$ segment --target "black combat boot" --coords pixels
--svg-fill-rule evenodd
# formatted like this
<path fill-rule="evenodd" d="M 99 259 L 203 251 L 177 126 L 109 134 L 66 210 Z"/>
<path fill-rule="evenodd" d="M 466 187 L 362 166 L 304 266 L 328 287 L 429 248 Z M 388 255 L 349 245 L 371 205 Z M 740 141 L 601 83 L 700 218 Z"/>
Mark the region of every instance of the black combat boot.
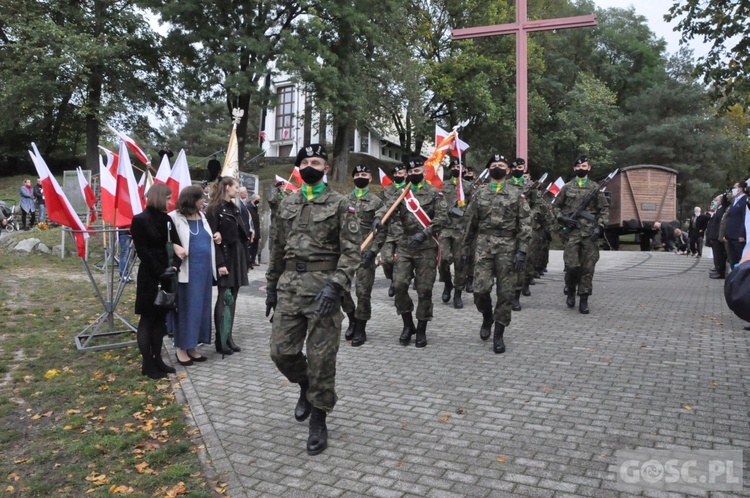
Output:
<path fill-rule="evenodd" d="M 460 289 L 455 289 L 454 293 L 453 304 L 454 308 L 457 309 L 461 309 L 464 307 L 461 296 L 462 294 L 462 290 Z"/>
<path fill-rule="evenodd" d="M 452 281 L 450 273 L 444 283 L 444 287 L 441 298 L 443 303 L 448 303 L 451 298 L 451 293 L 454 287 L 453 286 Z"/>
<path fill-rule="evenodd" d="M 515 291 L 514 298 L 512 305 L 512 310 L 515 311 L 521 311 L 522 309 L 521 302 L 520 304 L 520 299 L 521 291 Z"/>
<path fill-rule="evenodd" d="M 588 305 L 588 294 L 582 294 L 581 296 L 580 294 L 579 312 L 582 314 L 589 314 L 590 311 Z"/>
<path fill-rule="evenodd" d="M 575 300 L 576 292 L 575 288 L 570 289 L 569 287 L 567 295 L 566 303 L 569 308 L 574 308 L 576 299 Z"/>
<path fill-rule="evenodd" d="M 530 282 L 526 282 L 523 286 L 521 292 L 523 296 L 531 296 L 530 287 L 529 289 Z"/>
<path fill-rule="evenodd" d="M 394 297 L 395 295 L 395 287 L 393 282 L 391 280 L 391 283 L 388 290 L 388 297 Z"/>
<path fill-rule="evenodd" d="M 569 293 L 569 289 L 567 285 L 564 288 L 564 295 L 566 295 L 566 297 Z"/>
<path fill-rule="evenodd" d="M 492 311 L 488 312 L 483 312 L 483 321 L 480 330 L 480 340 L 486 341 L 490 337 L 493 321 Z"/>
<path fill-rule="evenodd" d="M 493 350 L 495 354 L 500 354 L 504 353 L 506 349 L 504 344 L 503 337 L 505 326 L 497 322 L 495 322 L 494 334 L 493 339 Z"/>
<path fill-rule="evenodd" d="M 412 334 L 413 336 L 416 332 L 416 328 L 413 321 L 412 312 L 401 314 L 404 326 L 399 341 L 400 345 L 408 345 L 410 342 Z"/>
<path fill-rule="evenodd" d="M 354 315 L 354 312 L 346 313 L 349 321 L 348 326 L 344 336 L 345 340 L 352 340 L 355 332 L 355 327 L 357 320 Z"/>
<path fill-rule="evenodd" d="M 363 320 L 357 319 L 353 338 L 351 344 L 354 348 L 362 345 L 366 342 L 366 328 L 367 320 Z"/>
<path fill-rule="evenodd" d="M 418 326 L 417 324 L 416 334 L 415 347 L 420 348 L 424 348 L 427 344 L 426 335 L 426 331 L 427 321 L 422 320 L 418 320 Z"/>
<path fill-rule="evenodd" d="M 326 412 L 318 408 L 313 408 L 309 427 L 309 435 L 307 443 L 307 453 L 310 455 L 317 455 L 323 452 L 327 447 L 327 439 Z"/>
<path fill-rule="evenodd" d="M 473 276 L 469 276 L 468 278 L 467 276 L 467 282 L 465 288 L 465 289 L 468 293 L 472 293 L 474 292 L 473 281 Z"/>
<path fill-rule="evenodd" d="M 295 419 L 300 422 L 306 420 L 310 415 L 312 407 L 310 403 L 307 398 L 307 394 L 309 386 L 310 385 L 306 382 L 299 384 L 300 388 L 300 395 L 297 403 L 295 407 L 294 414 Z"/>

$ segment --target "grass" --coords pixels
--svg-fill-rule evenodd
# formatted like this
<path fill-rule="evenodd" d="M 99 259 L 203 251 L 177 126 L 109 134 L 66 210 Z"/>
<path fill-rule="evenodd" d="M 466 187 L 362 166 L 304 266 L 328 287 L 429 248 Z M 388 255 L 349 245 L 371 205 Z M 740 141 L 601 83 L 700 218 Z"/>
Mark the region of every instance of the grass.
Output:
<path fill-rule="evenodd" d="M 78 258 L 38 254 L 24 255 L 4 250 L 0 265 L 0 403 L 0 495 L 28 497 L 57 495 L 67 497 L 125 494 L 140 496 L 222 496 L 223 485 L 213 480 L 198 458 L 202 443 L 199 433 L 188 424 L 187 409 L 175 399 L 175 379 L 154 381 L 140 375 L 140 356 L 135 346 L 105 351 L 82 352 L 77 349 L 73 338 L 103 311 Z M 37 229 L 13 235 L 17 238 L 37 237 L 50 247 L 61 242 L 61 228 L 45 231 Z M 116 311 L 134 323 L 134 286 L 128 286 Z M 14 197 L 24 177 L 0 178 L 0 198 Z M 101 240 L 94 237 L 89 244 L 92 260 L 101 256 Z M 95 270 L 98 280 L 102 281 L 101 271 Z"/>

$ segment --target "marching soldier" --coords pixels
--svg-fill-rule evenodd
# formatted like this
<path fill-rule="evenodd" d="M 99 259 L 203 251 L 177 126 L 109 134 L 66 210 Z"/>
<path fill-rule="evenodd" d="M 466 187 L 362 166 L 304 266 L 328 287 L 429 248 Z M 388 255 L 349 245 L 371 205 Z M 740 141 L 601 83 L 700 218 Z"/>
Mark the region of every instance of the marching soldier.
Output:
<path fill-rule="evenodd" d="M 525 160 L 521 158 L 516 158 L 510 165 L 510 172 L 511 176 L 506 183 L 510 187 L 517 189 L 520 193 L 524 195 L 529 187 L 529 184 L 526 179 L 526 167 Z M 517 274 L 517 281 L 514 288 L 514 296 L 512 306 L 512 311 L 522 311 L 522 306 L 520 302 L 520 298 L 524 284 L 525 276 L 525 271 Z M 527 253 L 527 269 L 530 265 L 530 254 Z M 530 210 L 532 207 L 531 202 L 527 196 L 526 199 L 529 204 Z M 532 223 L 532 232 L 533 230 L 533 210 L 531 215 Z"/>
<path fill-rule="evenodd" d="M 396 218 L 401 224 L 403 231 L 397 245 L 394 270 L 395 302 L 397 313 L 401 315 L 404 326 L 399 341 L 401 345 L 409 345 L 412 335 L 416 335 L 415 347 L 420 348 L 427 346 L 426 327 L 433 315 L 432 292 L 437 272 L 438 244 L 435 238 L 446 224 L 447 205 L 442 192 L 424 180 L 424 165 L 422 159 L 417 157 L 409 161 L 407 168 L 410 193 L 399 206 Z M 412 276 L 415 280 L 418 297 L 416 313 L 418 324 L 415 328 L 413 318 L 414 304 L 408 293 L 409 285 Z"/>
<path fill-rule="evenodd" d="M 372 179 L 369 167 L 365 165 L 357 165 L 353 171 L 354 191 L 346 197 L 350 205 L 354 206 L 360 221 L 360 244 L 370 232 L 377 230 L 377 234 L 370 245 L 362 254 L 362 262 L 356 273 L 356 294 L 357 300 L 356 307 L 350 293 L 344 293 L 342 307 L 349 319 L 349 325 L 345 334 L 345 340 L 351 340 L 351 346 L 358 347 L 366 342 L 366 325 L 371 316 L 371 294 L 375 276 L 375 258 L 385 240 L 385 234 L 376 213 L 384 206 L 383 201 L 369 191 L 368 187 Z"/>
<path fill-rule="evenodd" d="M 335 388 L 336 356 L 338 352 L 343 315 L 340 310 L 342 293 L 349 291 L 352 279 L 360 263 L 360 224 L 353 207 L 345 197 L 335 192 L 321 180 L 328 171 L 327 152 L 321 145 L 315 144 L 301 149 L 295 160 L 304 183 L 299 191 L 285 197 L 279 206 L 276 219 L 275 239 L 267 273 L 266 317 L 275 309 L 270 345 L 271 357 L 279 370 L 291 382 L 300 385 L 300 396 L 294 411 L 295 418 L 300 422 L 310 417 L 307 451 L 310 455 L 320 454 L 327 446 L 326 414 L 333 409 L 337 399 Z M 307 337 L 306 356 L 302 352 Z"/>
<path fill-rule="evenodd" d="M 482 340 L 488 340 L 494 323 L 493 351 L 497 354 L 505 352 L 504 331 L 511 321 L 511 306 L 518 273 L 523 273 L 531 234 L 530 208 L 522 192 L 510 186 L 507 176 L 511 171 L 503 155 L 494 154 L 488 162 L 490 181 L 489 185 L 478 190 L 471 201 L 467 210 L 467 228 L 463 245 L 467 250 L 476 238 L 474 282 L 474 299 L 476 307 L 483 317 L 479 335 Z M 490 291 L 496 284 L 497 300 L 493 313 Z"/>
<path fill-rule="evenodd" d="M 392 217 L 388 224 L 388 228 L 386 238 L 381 251 L 381 256 L 383 271 L 386 278 L 391 281 L 388 292 L 389 297 L 395 296 L 395 289 L 393 281 L 394 261 L 394 255 L 396 254 L 397 242 L 401 236 L 402 230 L 400 222 L 396 217 Z M 400 163 L 395 165 L 392 172 L 393 184 L 386 186 L 381 193 L 381 198 L 384 202 L 386 206 L 392 205 L 399 195 L 406 182 L 406 166 Z"/>
<path fill-rule="evenodd" d="M 444 283 L 444 289 L 442 293 L 442 303 L 448 303 L 451 298 L 451 291 L 455 289 L 453 304 L 454 308 L 459 309 L 464 308 L 461 296 L 464 288 L 466 273 L 466 260 L 461 265 L 461 241 L 463 237 L 465 226 L 464 205 L 459 205 L 457 191 L 463 185 L 458 182 L 461 171 L 461 165 L 458 159 L 452 159 L 450 169 L 451 180 L 446 181 L 443 186 L 443 193 L 448 207 L 447 212 L 447 224 L 440 233 L 441 257 L 439 269 L 440 281 Z M 455 265 L 455 282 L 451 277 L 451 265 Z"/>
<path fill-rule="evenodd" d="M 579 308 L 580 313 L 589 314 L 588 298 L 592 291 L 592 283 L 596 263 L 600 257 L 598 243 L 608 222 L 609 204 L 605 195 L 601 192 L 591 201 L 578 219 L 571 219 L 567 214 L 576 210 L 584 198 L 594 190 L 599 190 L 599 185 L 588 178 L 591 167 L 586 156 L 582 155 L 576 159 L 574 167 L 575 179 L 565 184 L 558 195 L 554 205 L 558 221 L 567 228 L 568 238 L 564 248 L 565 282 L 568 292 L 566 302 L 569 308 L 575 307 L 576 290 L 580 297 Z"/>

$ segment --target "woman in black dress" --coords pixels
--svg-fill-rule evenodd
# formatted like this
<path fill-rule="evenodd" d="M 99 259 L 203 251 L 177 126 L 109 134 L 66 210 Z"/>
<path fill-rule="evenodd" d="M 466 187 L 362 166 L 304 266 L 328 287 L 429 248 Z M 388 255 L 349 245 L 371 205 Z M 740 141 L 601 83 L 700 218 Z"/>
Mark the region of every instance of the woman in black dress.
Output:
<path fill-rule="evenodd" d="M 230 289 L 235 302 L 231 305 L 231 321 L 233 326 L 236 303 L 239 287 L 248 285 L 248 261 L 247 256 L 249 236 L 249 229 L 242 220 L 239 207 L 233 202 L 238 194 L 239 186 L 238 181 L 231 177 L 222 177 L 214 186 L 206 212 L 206 217 L 213 233 L 217 274 L 218 296 L 214 311 L 216 351 L 225 354 L 231 354 L 242 350 L 233 342 L 231 327 L 227 343 L 228 349 L 223 349 L 220 338 L 221 323 L 225 308 L 224 299 L 225 290 Z"/>
<path fill-rule="evenodd" d="M 167 213 L 167 207 L 171 198 L 171 189 L 163 184 L 155 184 L 148 190 L 146 210 L 133 217 L 130 229 L 135 249 L 140 260 L 137 279 L 135 313 L 140 315 L 137 331 L 137 343 L 143 358 L 142 374 L 154 379 L 166 378 L 168 373 L 175 373 L 175 369 L 165 364 L 161 356 L 163 337 L 167 334 L 166 317 L 168 310 L 153 304 L 157 294 L 160 277 L 171 267 L 175 272 L 179 265 L 179 259 L 170 267 L 167 245 L 170 235 L 172 243 L 180 244 L 179 237 L 173 223 Z"/>

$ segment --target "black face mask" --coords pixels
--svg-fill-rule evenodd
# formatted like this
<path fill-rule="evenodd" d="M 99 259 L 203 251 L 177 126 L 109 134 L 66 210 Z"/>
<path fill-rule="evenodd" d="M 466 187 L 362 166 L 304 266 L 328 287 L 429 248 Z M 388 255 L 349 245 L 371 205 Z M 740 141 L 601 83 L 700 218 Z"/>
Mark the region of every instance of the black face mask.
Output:
<path fill-rule="evenodd" d="M 579 178 L 583 178 L 587 176 L 589 172 L 587 171 L 589 170 L 579 169 L 574 171 L 575 175 Z"/>
<path fill-rule="evenodd" d="M 310 185 L 315 184 L 320 181 L 323 177 L 325 173 L 321 170 L 319 170 L 311 166 L 300 169 L 300 175 L 304 183 Z"/>
<path fill-rule="evenodd" d="M 502 168 L 492 168 L 489 170 L 489 174 L 491 178 L 498 180 L 505 178 L 507 174 L 506 170 Z"/>
<path fill-rule="evenodd" d="M 353 182 L 356 187 L 360 189 L 365 189 L 363 188 L 367 187 L 370 182 L 370 180 L 366 178 L 358 177 L 360 178 L 355 178 L 354 177 Z"/>
<path fill-rule="evenodd" d="M 422 182 L 424 178 L 424 174 L 420 173 L 421 174 L 412 174 L 408 175 L 408 181 L 415 185 L 418 184 Z"/>
<path fill-rule="evenodd" d="M 472 175 L 464 175 L 463 178 L 463 180 L 470 182 L 473 182 L 474 180 L 474 176 Z"/>
<path fill-rule="evenodd" d="M 460 175 L 460 171 L 458 170 L 453 170 L 452 168 L 451 173 L 451 177 L 454 178 L 458 178 Z"/>
<path fill-rule="evenodd" d="M 394 183 L 396 183 L 400 184 L 405 182 L 406 180 L 406 176 L 394 176 L 393 179 L 394 179 Z"/>
<path fill-rule="evenodd" d="M 520 178 L 524 175 L 524 171 L 519 169 L 514 169 L 512 173 L 513 177 L 516 178 Z"/>
<path fill-rule="evenodd" d="M 253 202 L 254 206 L 258 207 L 260 203 L 260 201 L 257 201 Z"/>

